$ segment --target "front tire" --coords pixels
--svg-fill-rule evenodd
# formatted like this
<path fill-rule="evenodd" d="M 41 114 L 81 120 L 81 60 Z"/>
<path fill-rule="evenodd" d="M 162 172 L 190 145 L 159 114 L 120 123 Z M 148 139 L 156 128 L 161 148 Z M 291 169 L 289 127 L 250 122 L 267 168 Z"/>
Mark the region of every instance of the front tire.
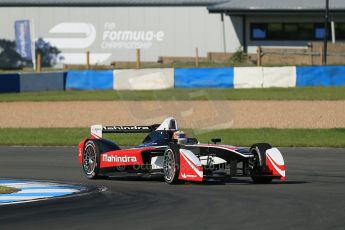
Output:
<path fill-rule="evenodd" d="M 163 168 L 164 174 L 164 178 L 167 184 L 176 184 L 180 181 L 178 181 L 179 171 L 179 164 L 180 160 L 179 155 L 179 149 L 178 145 L 174 144 L 170 144 L 168 148 L 165 150 L 164 155 Z"/>
<path fill-rule="evenodd" d="M 93 140 L 90 140 L 85 143 L 83 154 L 82 165 L 83 172 L 85 176 L 89 179 L 95 179 L 99 177 L 98 172 L 99 174 L 100 158 L 100 152 L 99 147 L 97 142 Z"/>
<path fill-rule="evenodd" d="M 252 179 L 254 183 L 264 184 L 271 183 L 272 179 L 274 179 L 270 176 L 265 175 L 266 161 L 266 150 L 273 148 L 270 144 L 266 143 L 258 143 L 251 146 L 250 151 L 254 156 L 253 164 L 253 168 L 251 174 Z"/>

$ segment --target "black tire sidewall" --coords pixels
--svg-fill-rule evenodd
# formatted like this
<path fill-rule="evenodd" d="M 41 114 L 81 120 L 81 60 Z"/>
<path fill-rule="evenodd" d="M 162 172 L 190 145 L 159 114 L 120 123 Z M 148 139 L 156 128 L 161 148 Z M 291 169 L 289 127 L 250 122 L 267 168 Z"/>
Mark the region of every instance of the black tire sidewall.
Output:
<path fill-rule="evenodd" d="M 100 162 L 100 150 L 97 141 L 93 140 L 89 140 L 87 141 L 86 141 L 84 146 L 83 153 L 82 161 L 83 163 L 82 168 L 83 166 L 82 170 L 85 176 L 90 179 L 94 179 L 98 177 Z M 86 173 L 84 167 L 84 153 L 87 147 L 91 145 L 94 148 L 96 157 L 95 167 L 93 173 L 91 174 Z"/>
<path fill-rule="evenodd" d="M 256 154 L 257 156 L 255 157 L 260 157 L 261 161 L 261 165 L 259 162 L 259 166 L 256 161 L 255 163 L 255 167 L 257 168 L 254 168 L 251 176 L 254 183 L 258 183 L 265 184 L 269 183 L 272 181 L 272 177 L 264 175 L 264 171 L 266 166 L 266 150 L 271 149 L 272 147 L 270 144 L 266 143 L 258 143 L 251 146 L 250 151 L 252 154 Z"/>
<path fill-rule="evenodd" d="M 255 171 L 258 173 L 262 173 L 264 171 L 266 164 L 266 150 L 271 149 L 272 147 L 270 144 L 266 143 L 258 143 L 251 146 L 250 151 L 253 154 L 257 154 L 257 157 L 259 157 L 260 161 L 259 160 L 260 164 L 255 166 L 259 167 L 254 170 Z"/>
<path fill-rule="evenodd" d="M 178 183 L 178 179 L 180 170 L 180 161 L 179 146 L 176 144 L 171 143 L 167 148 L 165 151 L 164 156 L 166 153 L 166 152 L 170 150 L 172 151 L 175 162 L 175 172 L 173 178 L 170 180 L 166 180 L 165 174 L 164 177 L 165 181 L 169 184 L 174 184 Z M 165 165 L 165 161 L 163 164 Z M 165 155 L 164 157 L 165 160 Z"/>

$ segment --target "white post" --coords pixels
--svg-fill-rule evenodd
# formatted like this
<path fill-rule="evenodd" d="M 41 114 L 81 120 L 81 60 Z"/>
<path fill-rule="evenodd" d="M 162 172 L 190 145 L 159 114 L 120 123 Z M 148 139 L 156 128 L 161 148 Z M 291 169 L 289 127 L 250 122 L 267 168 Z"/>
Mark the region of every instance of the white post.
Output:
<path fill-rule="evenodd" d="M 224 53 L 226 53 L 226 39 L 225 28 L 224 15 L 225 14 L 221 13 L 222 30 L 223 40 L 223 45 Z"/>
<path fill-rule="evenodd" d="M 35 37 L 34 28 L 35 30 L 34 23 L 34 19 L 31 19 L 30 22 L 30 31 L 31 43 L 32 59 L 33 66 L 33 70 L 36 71 L 36 61 L 35 44 Z"/>
<path fill-rule="evenodd" d="M 334 44 L 336 40 L 335 33 L 335 24 L 333 19 L 332 18 L 331 24 L 331 28 L 332 40 L 333 45 Z"/>

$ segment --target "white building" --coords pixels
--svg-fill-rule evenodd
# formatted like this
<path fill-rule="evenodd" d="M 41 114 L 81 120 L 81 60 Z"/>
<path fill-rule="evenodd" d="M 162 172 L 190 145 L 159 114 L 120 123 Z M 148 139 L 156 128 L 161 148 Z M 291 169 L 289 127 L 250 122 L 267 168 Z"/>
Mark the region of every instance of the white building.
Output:
<path fill-rule="evenodd" d="M 241 47 L 247 52 L 253 53 L 258 45 L 264 46 L 305 47 L 308 41 L 322 39 L 324 0 L 255 0 L 118 0 L 0 0 L 0 39 L 9 39 L 14 40 L 14 21 L 24 19 L 28 19 L 32 22 L 34 35 L 36 39 L 40 37 L 57 47 L 62 51 L 63 62 L 69 64 L 85 63 L 85 51 L 91 51 L 91 63 L 108 64 L 113 61 L 135 61 L 135 48 L 141 48 L 142 61 L 157 61 L 159 56 L 167 56 L 186 57 L 195 55 L 195 48 L 198 47 L 200 56 L 206 56 L 208 52 L 234 52 Z M 331 15 L 335 22 L 335 28 L 336 40 L 345 40 L 345 0 L 330 0 Z"/>

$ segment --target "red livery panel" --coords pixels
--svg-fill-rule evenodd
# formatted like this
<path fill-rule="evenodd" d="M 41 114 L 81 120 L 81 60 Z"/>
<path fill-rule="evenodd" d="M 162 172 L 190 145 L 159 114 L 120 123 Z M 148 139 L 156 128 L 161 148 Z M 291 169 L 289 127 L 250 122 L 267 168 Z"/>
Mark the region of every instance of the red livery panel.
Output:
<path fill-rule="evenodd" d="M 270 156 L 266 155 L 266 163 L 267 167 L 271 170 L 273 176 L 281 177 L 280 178 L 280 180 L 285 181 L 285 165 L 280 165 L 271 158 Z"/>
<path fill-rule="evenodd" d="M 140 165 L 144 164 L 143 163 L 142 154 L 143 151 L 152 150 L 155 148 L 139 148 L 137 149 L 117 150 L 108 152 L 101 154 L 100 159 L 100 168 L 114 167 L 119 166 Z"/>
<path fill-rule="evenodd" d="M 87 139 L 85 139 L 79 143 L 78 146 L 78 159 L 80 164 L 82 164 L 83 158 L 82 160 L 83 156 L 84 146 Z"/>
<path fill-rule="evenodd" d="M 185 155 L 181 150 L 180 153 L 180 171 L 178 179 L 180 180 L 191 181 L 196 181 L 200 182 L 203 181 L 203 169 L 201 164 L 198 165 L 193 162 L 191 158 L 190 160 L 187 155 Z"/>

